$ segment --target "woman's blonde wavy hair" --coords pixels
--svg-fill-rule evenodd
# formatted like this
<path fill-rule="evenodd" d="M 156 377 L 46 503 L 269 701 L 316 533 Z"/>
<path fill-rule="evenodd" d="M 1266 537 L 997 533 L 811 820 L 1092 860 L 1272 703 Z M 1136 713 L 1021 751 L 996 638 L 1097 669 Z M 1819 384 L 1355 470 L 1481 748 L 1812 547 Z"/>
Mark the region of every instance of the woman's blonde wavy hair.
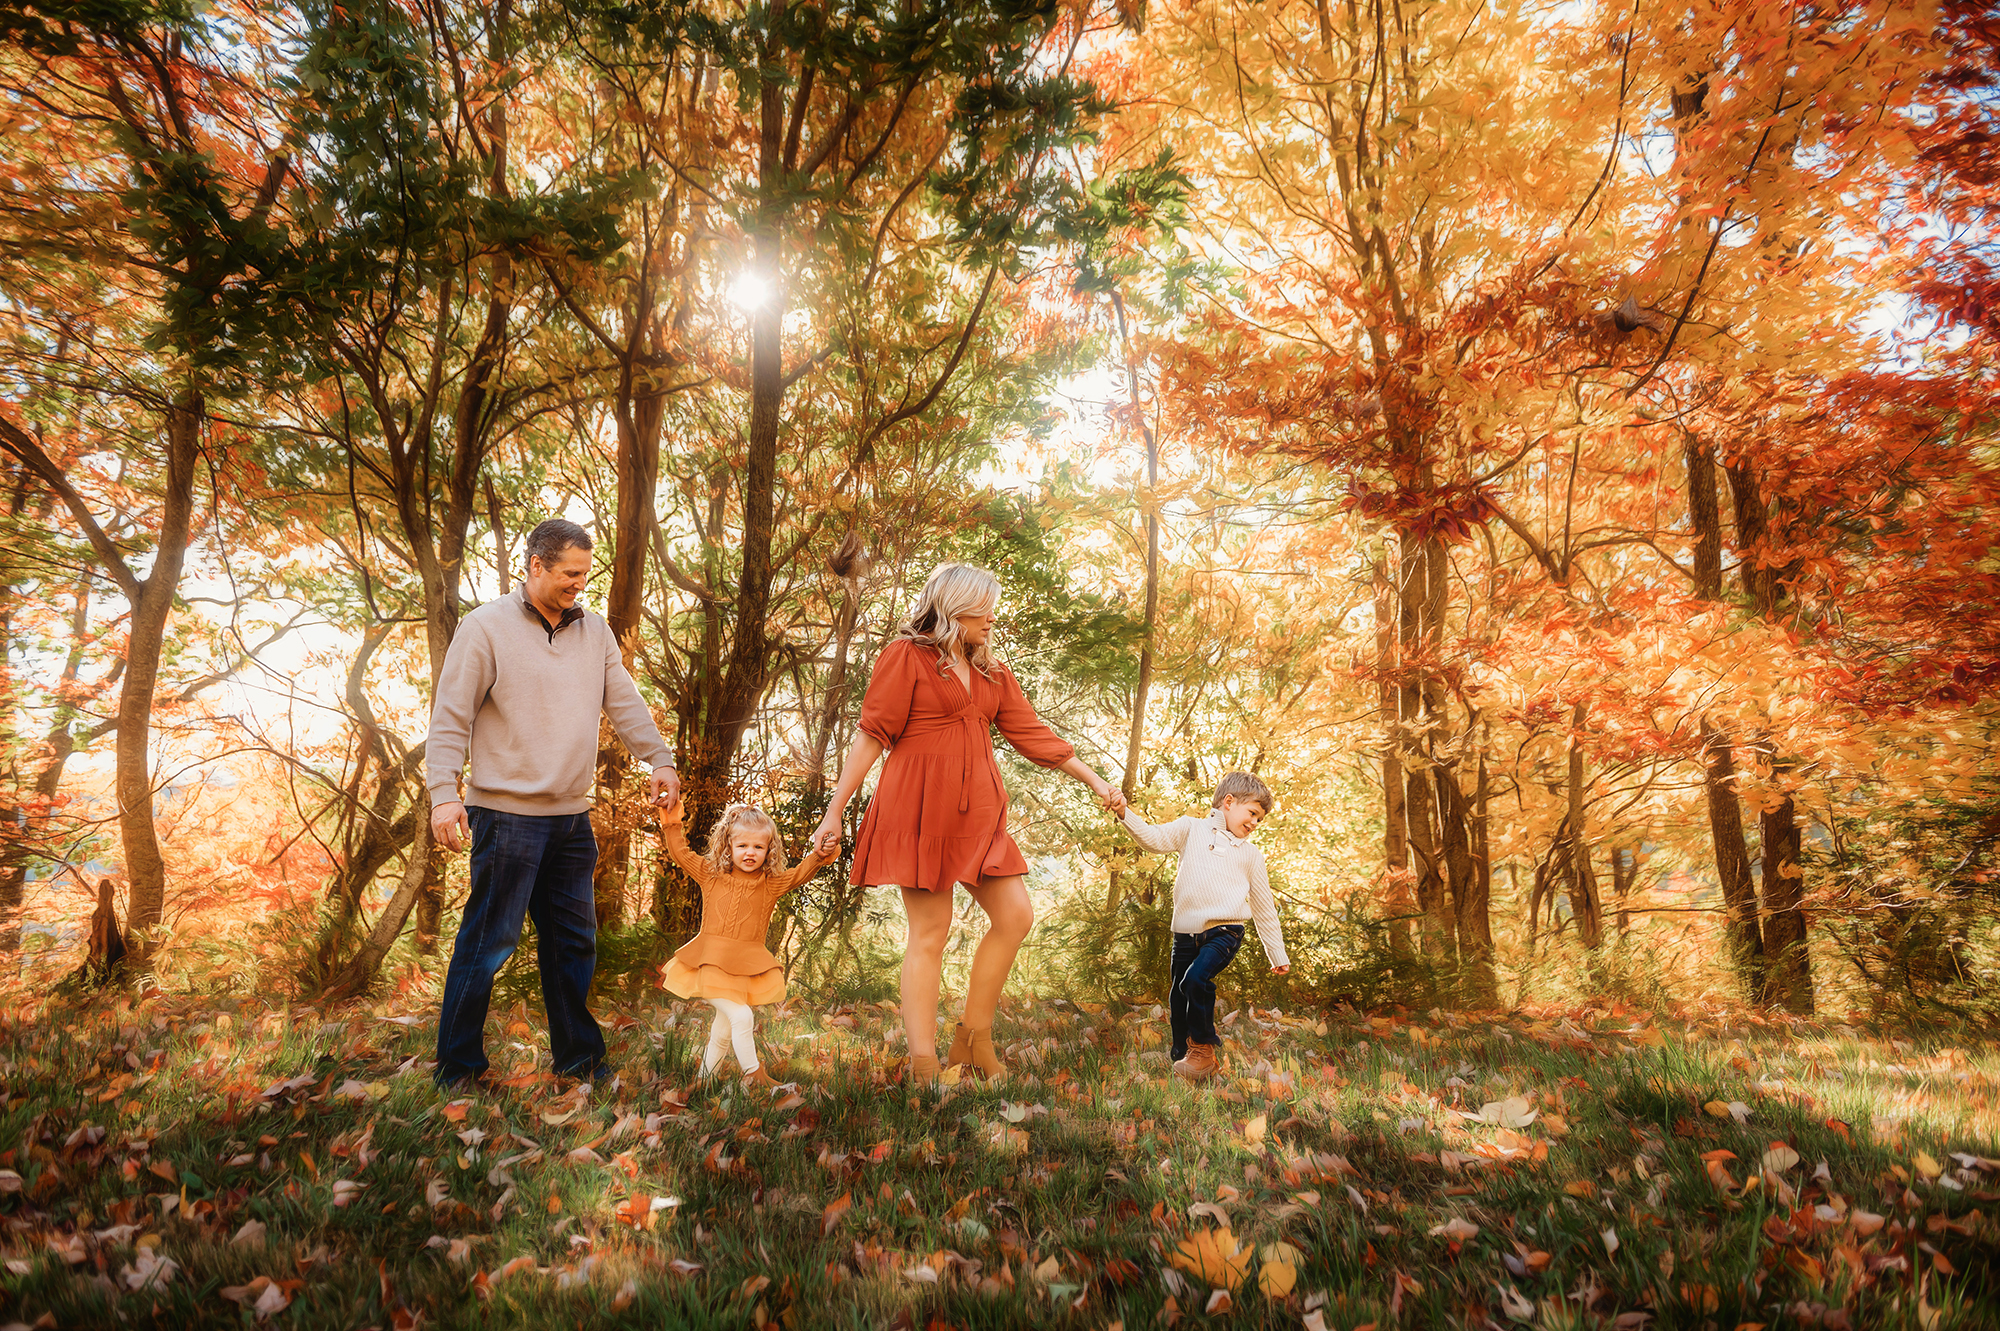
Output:
<path fill-rule="evenodd" d="M 963 649 L 958 617 L 997 609 L 1001 589 L 998 577 L 983 569 L 965 564 L 949 563 L 938 566 L 930 575 L 897 638 L 938 649 L 940 674 L 948 670 L 954 652 Z M 967 654 L 972 667 L 988 675 L 995 664 L 988 641 Z"/>
<path fill-rule="evenodd" d="M 782 872 L 790 867 L 777 826 L 770 816 L 753 804 L 732 804 L 723 811 L 711 831 L 703 858 L 711 870 L 722 876 L 734 872 L 730 851 L 730 844 L 735 830 L 748 827 L 768 831 L 769 847 L 761 873 Z"/>

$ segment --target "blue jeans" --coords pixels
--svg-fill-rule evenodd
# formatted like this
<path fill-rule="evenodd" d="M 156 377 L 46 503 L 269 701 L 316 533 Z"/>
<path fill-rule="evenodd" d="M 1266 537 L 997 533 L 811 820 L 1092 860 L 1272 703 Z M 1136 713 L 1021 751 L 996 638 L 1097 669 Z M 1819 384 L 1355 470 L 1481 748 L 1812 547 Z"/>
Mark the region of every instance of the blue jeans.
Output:
<path fill-rule="evenodd" d="M 1198 934 L 1175 933 L 1171 964 L 1173 981 L 1170 996 L 1170 1014 L 1172 1033 L 1172 1056 L 1176 1061 L 1186 1056 L 1189 1041 L 1212 1046 L 1219 1044 L 1214 1017 L 1216 998 L 1215 978 L 1230 964 L 1244 941 L 1244 925 L 1220 925 Z"/>
<path fill-rule="evenodd" d="M 483 1074 L 488 1067 L 483 1038 L 495 975 L 517 948 L 525 914 L 533 918 L 537 931 L 537 957 L 556 1073 L 589 1078 L 602 1066 L 607 1051 L 602 1033 L 586 1006 L 595 966 L 594 870 L 596 847 L 588 813 L 552 816 L 525 815 L 472 806 L 467 811 L 472 835 L 470 895 L 457 933 L 445 983 L 438 1032 L 437 1080 L 442 1083 Z"/>

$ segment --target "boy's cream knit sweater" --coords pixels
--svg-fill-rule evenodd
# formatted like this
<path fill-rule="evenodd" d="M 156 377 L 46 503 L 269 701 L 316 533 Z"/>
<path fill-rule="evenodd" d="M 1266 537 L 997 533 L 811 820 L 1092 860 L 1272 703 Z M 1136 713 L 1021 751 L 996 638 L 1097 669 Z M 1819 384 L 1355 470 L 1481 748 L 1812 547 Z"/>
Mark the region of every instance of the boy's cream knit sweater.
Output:
<path fill-rule="evenodd" d="M 1221 809 L 1213 809 L 1206 818 L 1187 816 L 1161 826 L 1150 825 L 1128 810 L 1123 817 L 1123 825 L 1143 847 L 1156 852 L 1180 854 L 1173 891 L 1174 910 L 1172 928 L 1175 933 L 1198 934 L 1218 925 L 1252 920 L 1272 966 L 1289 965 L 1281 926 L 1261 852 L 1252 844 L 1227 832 Z"/>

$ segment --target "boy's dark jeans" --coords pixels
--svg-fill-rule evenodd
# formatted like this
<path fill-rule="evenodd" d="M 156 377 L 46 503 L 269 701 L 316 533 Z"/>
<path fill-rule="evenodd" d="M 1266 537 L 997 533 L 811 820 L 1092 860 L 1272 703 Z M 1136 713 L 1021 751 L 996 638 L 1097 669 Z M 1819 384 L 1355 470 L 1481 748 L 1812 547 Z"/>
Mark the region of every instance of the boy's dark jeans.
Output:
<path fill-rule="evenodd" d="M 595 968 L 595 919 L 592 877 L 597 850 L 588 813 L 539 817 L 473 806 L 466 810 L 472 834 L 470 865 L 471 893 L 453 946 L 441 1007 L 436 1078 L 440 1083 L 481 1075 L 489 1068 L 482 1038 L 496 973 L 517 948 L 525 914 L 536 923 L 539 971 L 550 1029 L 553 1068 L 559 1074 L 588 1077 L 597 1071 L 607 1053 L 602 1033 L 585 1005 Z"/>
<path fill-rule="evenodd" d="M 1244 925 L 1219 925 L 1198 934 L 1175 933 L 1171 964 L 1173 979 L 1170 1000 L 1173 1060 L 1185 1058 L 1189 1041 L 1212 1046 L 1219 1044 L 1214 1018 L 1216 997 L 1215 978 L 1229 965 L 1244 941 Z"/>

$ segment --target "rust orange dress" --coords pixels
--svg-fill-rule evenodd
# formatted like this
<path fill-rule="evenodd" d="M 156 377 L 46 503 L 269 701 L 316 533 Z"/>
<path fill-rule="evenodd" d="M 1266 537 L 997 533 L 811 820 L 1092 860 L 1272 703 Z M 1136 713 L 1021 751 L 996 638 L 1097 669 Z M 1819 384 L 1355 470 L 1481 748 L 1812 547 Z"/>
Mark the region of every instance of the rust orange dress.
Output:
<path fill-rule="evenodd" d="M 1076 752 L 1040 719 L 1007 666 L 997 663 L 989 676 L 973 669 L 969 691 L 951 671 L 940 673 L 940 652 L 901 638 L 883 650 L 864 695 L 858 726 L 889 750 L 881 775 L 857 835 L 851 881 L 858 885 L 895 885 L 929 891 L 950 890 L 955 882 L 977 885 L 982 878 L 1026 874 L 1026 861 L 1007 829 L 1008 800 L 992 744 L 993 727 L 1024 757 L 1043 767 L 1058 767 Z"/>
<path fill-rule="evenodd" d="M 718 873 L 689 847 L 681 823 L 665 824 L 662 836 L 669 854 L 700 886 L 703 906 L 700 931 L 673 955 L 662 974 L 661 987 L 683 998 L 725 998 L 752 1006 L 781 1002 L 787 993 L 783 964 L 765 947 L 766 934 L 777 899 L 810 879 L 826 861 L 814 853 L 789 870 L 745 876 L 734 871 Z"/>

